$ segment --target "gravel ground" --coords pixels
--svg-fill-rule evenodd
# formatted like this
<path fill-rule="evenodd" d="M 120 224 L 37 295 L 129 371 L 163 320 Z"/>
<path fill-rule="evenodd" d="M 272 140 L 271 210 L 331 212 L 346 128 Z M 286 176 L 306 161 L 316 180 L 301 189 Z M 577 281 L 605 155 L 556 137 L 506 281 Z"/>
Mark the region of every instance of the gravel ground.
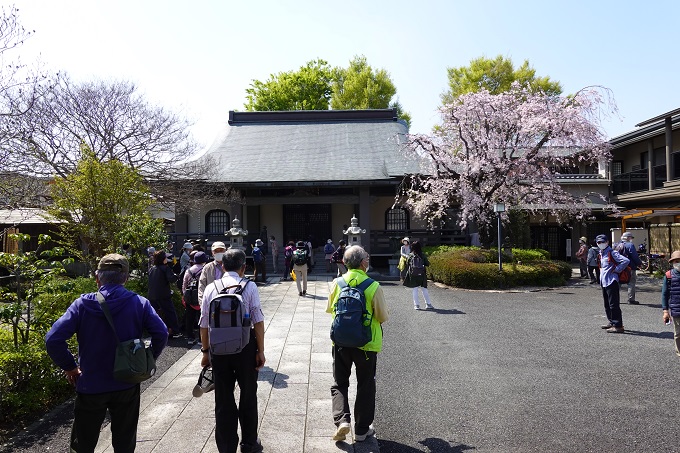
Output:
<path fill-rule="evenodd" d="M 62 452 L 68 451 L 71 426 L 73 418 L 73 400 L 71 399 L 44 416 L 26 429 L 12 437 L 8 442 L 0 447 L 0 452 L 27 453 Z M 157 369 L 155 376 L 141 384 L 142 392 L 181 357 L 187 352 L 186 341 L 183 337 L 178 339 L 171 339 L 156 363 Z"/>

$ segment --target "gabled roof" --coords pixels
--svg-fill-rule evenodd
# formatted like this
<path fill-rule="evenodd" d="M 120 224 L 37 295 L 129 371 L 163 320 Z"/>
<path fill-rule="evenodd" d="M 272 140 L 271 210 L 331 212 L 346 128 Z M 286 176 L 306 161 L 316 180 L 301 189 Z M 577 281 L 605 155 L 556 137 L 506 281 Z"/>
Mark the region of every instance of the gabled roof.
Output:
<path fill-rule="evenodd" d="M 404 122 L 397 119 L 395 109 L 378 110 L 354 110 L 259 112 L 230 112 L 229 124 L 204 156 L 215 160 L 216 170 L 209 180 L 232 183 L 294 183 L 332 181 L 362 181 L 391 180 L 419 170 L 418 163 L 404 156 L 403 149 L 407 128 Z"/>

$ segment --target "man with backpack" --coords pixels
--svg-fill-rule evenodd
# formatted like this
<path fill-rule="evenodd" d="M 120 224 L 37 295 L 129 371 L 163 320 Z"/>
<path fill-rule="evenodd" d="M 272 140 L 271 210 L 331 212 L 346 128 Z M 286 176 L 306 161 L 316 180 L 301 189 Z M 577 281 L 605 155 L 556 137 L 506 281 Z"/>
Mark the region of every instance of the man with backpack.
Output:
<path fill-rule="evenodd" d="M 205 252 L 200 251 L 193 253 L 192 259 L 195 264 L 185 270 L 181 288 L 183 297 L 182 301 L 185 308 L 185 335 L 187 339 L 187 346 L 190 347 L 196 344 L 197 340 L 195 336 L 195 326 L 200 313 L 200 305 L 198 294 L 199 279 L 203 269 L 208 259 Z"/>
<path fill-rule="evenodd" d="M 630 278 L 628 282 L 628 303 L 636 305 L 640 303 L 635 299 L 636 289 L 636 269 L 642 264 L 633 241 L 634 237 L 631 232 L 624 232 L 621 237 L 621 242 L 614 248 L 617 252 L 630 260 L 630 267 L 631 269 Z"/>
<path fill-rule="evenodd" d="M 661 296 L 661 304 L 663 312 L 662 319 L 667 324 L 673 323 L 674 329 L 674 338 L 676 354 L 680 357 L 680 251 L 676 250 L 671 255 L 669 262 L 672 268 L 666 272 L 662 287 Z"/>
<path fill-rule="evenodd" d="M 351 430 L 351 416 L 349 408 L 348 391 L 352 365 L 354 364 L 357 382 L 356 402 L 354 408 L 354 440 L 360 442 L 375 434 L 372 424 L 375 416 L 376 375 L 377 353 L 381 351 L 383 333 L 381 324 L 388 320 L 388 312 L 382 288 L 379 283 L 369 278 L 366 273 L 369 266 L 369 255 L 361 246 L 351 246 L 344 251 L 343 260 L 348 269 L 346 273 L 334 280 L 329 297 L 326 311 L 334 316 L 331 329 L 334 383 L 331 388 L 333 417 L 336 430 L 332 440 L 343 441 Z"/>
<path fill-rule="evenodd" d="M 596 237 L 596 243 L 600 251 L 599 257 L 600 269 L 600 281 L 606 316 L 608 320 L 607 324 L 600 326 L 609 333 L 624 333 L 624 328 L 622 318 L 622 313 L 620 307 L 620 294 L 619 275 L 629 264 L 630 260 L 611 248 L 606 235 L 602 234 Z"/>
<path fill-rule="evenodd" d="M 254 270 L 253 281 L 256 282 L 258 281 L 258 277 L 261 276 L 261 281 L 266 283 L 266 258 L 264 248 L 263 249 L 264 244 L 262 240 L 258 238 L 255 242 L 255 245 L 252 250 L 252 253 L 254 265 Z"/>
<path fill-rule="evenodd" d="M 258 371 L 265 365 L 264 344 L 264 318 L 261 308 L 257 286 L 245 277 L 246 255 L 241 249 L 228 249 L 222 255 L 221 264 L 225 274 L 206 287 L 201 304 L 200 330 L 203 356 L 201 362 L 201 367 L 212 366 L 215 389 L 215 440 L 219 452 L 235 453 L 239 447 L 238 424 L 240 422 L 242 436 L 239 449 L 243 453 L 261 452 L 263 448 L 257 436 L 258 419 L 257 400 L 257 385 Z M 234 341 L 226 341 L 224 335 L 231 335 L 231 329 L 237 331 L 237 336 L 240 340 L 238 349 L 230 349 Z M 238 304 L 236 309 L 232 304 L 229 310 L 215 303 L 222 298 Z M 240 389 L 240 399 L 237 407 L 234 396 L 234 388 L 237 381 Z M 225 325 L 216 325 L 220 321 Z M 227 320 L 232 324 L 227 326 Z"/>
<path fill-rule="evenodd" d="M 304 241 L 298 241 L 295 251 L 294 250 L 292 259 L 293 267 L 296 277 L 296 284 L 300 296 L 306 295 L 307 287 L 308 260 L 309 258 L 307 251 L 307 247 Z"/>

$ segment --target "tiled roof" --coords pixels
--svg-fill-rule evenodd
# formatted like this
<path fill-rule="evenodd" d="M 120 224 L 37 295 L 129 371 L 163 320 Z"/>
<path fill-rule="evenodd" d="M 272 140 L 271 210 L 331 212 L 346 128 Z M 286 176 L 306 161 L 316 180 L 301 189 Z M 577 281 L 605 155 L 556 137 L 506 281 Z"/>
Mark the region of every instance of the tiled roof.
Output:
<path fill-rule="evenodd" d="M 419 171 L 417 163 L 405 157 L 402 150 L 407 129 L 403 122 L 393 120 L 389 109 L 385 118 L 348 118 L 347 110 L 342 117 L 333 116 L 334 111 L 317 112 L 313 119 L 298 120 L 286 117 L 285 112 L 278 112 L 277 118 L 255 122 L 232 122 L 205 154 L 217 162 L 216 171 L 210 179 L 221 182 L 238 183 L 282 182 L 349 181 L 370 181 L 391 179 Z"/>

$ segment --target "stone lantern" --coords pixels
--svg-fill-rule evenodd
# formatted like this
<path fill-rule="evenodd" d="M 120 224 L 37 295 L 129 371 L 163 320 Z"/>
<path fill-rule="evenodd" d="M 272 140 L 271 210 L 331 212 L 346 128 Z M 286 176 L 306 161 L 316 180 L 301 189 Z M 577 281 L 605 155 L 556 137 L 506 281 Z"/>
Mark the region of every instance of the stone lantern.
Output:
<path fill-rule="evenodd" d="M 347 236 L 348 239 L 347 246 L 361 245 L 361 234 L 366 233 L 366 229 L 361 229 L 358 225 L 358 220 L 354 214 L 351 219 L 351 223 L 350 227 L 343 231 L 343 234 Z"/>
<path fill-rule="evenodd" d="M 224 233 L 227 238 L 229 243 L 228 248 L 239 249 L 245 251 L 244 240 L 248 236 L 248 231 L 241 228 L 240 222 L 236 216 L 235 216 L 232 222 L 232 228 L 228 230 Z"/>

